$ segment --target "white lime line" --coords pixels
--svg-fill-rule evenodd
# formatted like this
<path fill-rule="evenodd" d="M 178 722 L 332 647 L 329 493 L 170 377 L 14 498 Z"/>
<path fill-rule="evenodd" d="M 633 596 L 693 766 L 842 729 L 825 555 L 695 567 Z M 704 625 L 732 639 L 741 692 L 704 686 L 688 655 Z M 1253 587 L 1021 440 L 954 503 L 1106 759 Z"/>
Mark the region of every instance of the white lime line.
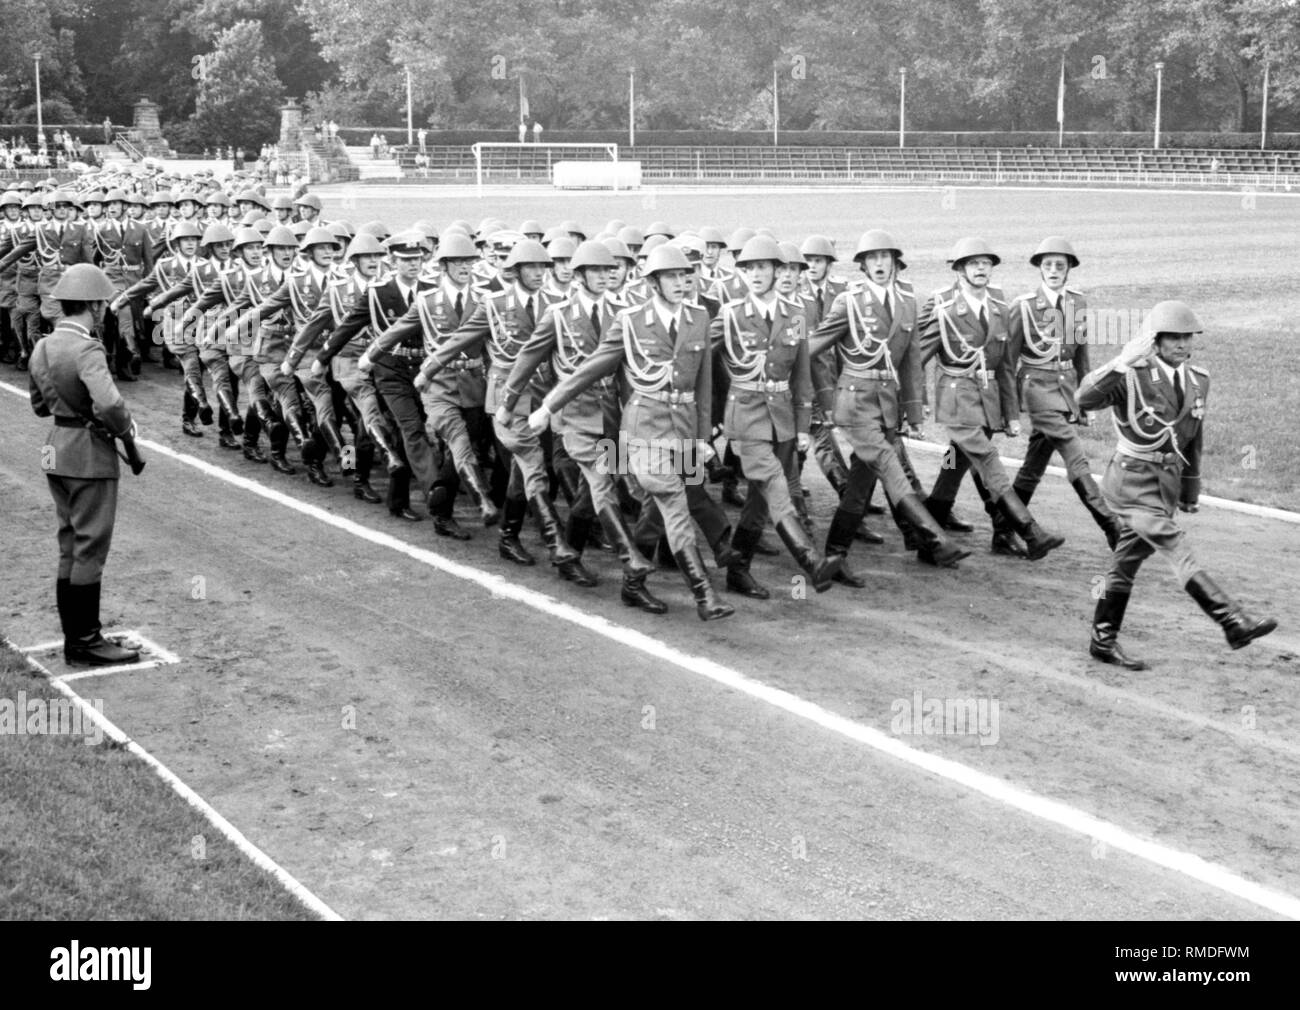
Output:
<path fill-rule="evenodd" d="M 1200 857 L 1136 835 L 1123 828 L 1058 801 L 1045 798 L 946 758 L 919 751 L 880 731 L 855 722 L 786 691 L 768 685 L 703 657 L 690 655 L 662 641 L 489 573 L 408 543 L 161 444 L 141 440 L 142 446 L 215 478 L 373 544 L 395 550 L 416 561 L 482 587 L 495 596 L 514 601 L 742 693 L 945 780 L 956 783 L 1038 819 L 1081 834 L 1286 917 L 1300 920 L 1300 898 L 1265 887 Z"/>
<path fill-rule="evenodd" d="M 142 653 L 147 657 L 137 662 L 99 667 L 58 675 L 51 674 L 53 679 L 68 682 L 126 671 L 141 671 L 167 665 L 179 664 L 181 658 L 133 629 L 112 633 L 108 638 L 127 639 L 140 644 Z M 61 639 L 18 649 L 27 656 L 35 656 L 62 651 L 64 643 Z"/>
<path fill-rule="evenodd" d="M 256 865 L 269 873 L 296 898 L 325 921 L 342 921 L 342 917 L 248 839 L 196 792 L 151 754 L 128 737 L 122 730 L 79 695 L 62 680 L 29 655 L 24 655 L 25 663 L 43 676 L 81 711 L 82 717 L 99 727 L 107 737 L 143 761 L 184 800 L 203 815 L 215 828 Z M 6 637 L 0 637 L 0 643 L 16 648 Z"/>

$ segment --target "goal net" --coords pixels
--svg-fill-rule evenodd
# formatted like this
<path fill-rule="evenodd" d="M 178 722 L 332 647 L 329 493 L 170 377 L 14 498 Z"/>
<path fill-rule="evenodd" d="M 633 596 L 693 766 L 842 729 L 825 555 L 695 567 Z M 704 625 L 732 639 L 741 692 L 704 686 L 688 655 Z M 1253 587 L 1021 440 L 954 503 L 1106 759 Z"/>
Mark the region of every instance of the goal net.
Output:
<path fill-rule="evenodd" d="M 481 196 L 484 185 L 547 184 L 562 188 L 619 189 L 634 188 L 640 184 L 640 165 L 636 162 L 620 162 L 617 143 L 527 143 L 481 142 L 471 145 L 475 163 L 476 184 Z"/>

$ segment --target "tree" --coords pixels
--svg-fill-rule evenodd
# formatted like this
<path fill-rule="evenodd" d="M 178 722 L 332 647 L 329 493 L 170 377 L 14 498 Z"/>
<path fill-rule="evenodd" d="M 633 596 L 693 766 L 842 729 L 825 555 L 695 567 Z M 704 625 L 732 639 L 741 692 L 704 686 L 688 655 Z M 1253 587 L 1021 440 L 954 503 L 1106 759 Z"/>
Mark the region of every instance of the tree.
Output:
<path fill-rule="evenodd" d="M 200 82 L 195 113 L 191 118 L 196 127 L 209 142 L 224 145 L 255 147 L 278 136 L 279 108 L 283 100 L 283 86 L 276 75 L 273 61 L 266 50 L 260 23 L 241 20 L 218 34 L 215 49 L 194 65 Z"/>

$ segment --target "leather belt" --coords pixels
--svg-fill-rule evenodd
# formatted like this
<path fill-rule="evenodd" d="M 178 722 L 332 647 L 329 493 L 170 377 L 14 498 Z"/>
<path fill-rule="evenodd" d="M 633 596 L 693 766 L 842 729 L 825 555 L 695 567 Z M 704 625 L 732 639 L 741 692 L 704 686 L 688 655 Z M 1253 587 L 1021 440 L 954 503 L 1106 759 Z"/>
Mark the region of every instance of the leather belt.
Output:
<path fill-rule="evenodd" d="M 940 365 L 940 371 L 944 374 L 953 377 L 959 377 L 970 378 L 986 382 L 996 374 L 995 370 L 989 369 L 980 370 L 980 369 L 969 368 L 957 370 L 945 365 Z"/>
<path fill-rule="evenodd" d="M 56 415 L 54 421 L 56 427 L 69 428 L 85 428 L 85 423 L 81 419 L 73 417 L 68 417 Z"/>
<path fill-rule="evenodd" d="M 1157 464 L 1166 465 L 1174 462 L 1178 457 L 1176 453 L 1141 450 L 1133 448 L 1121 444 L 1116 447 L 1117 454 L 1142 461 Z"/>
<path fill-rule="evenodd" d="M 395 357 L 410 359 L 424 359 L 426 351 L 422 348 L 412 348 L 401 346 L 396 346 L 385 352 Z"/>
<path fill-rule="evenodd" d="M 693 390 L 684 391 L 670 390 L 647 390 L 634 387 L 634 394 L 658 401 L 668 403 L 672 405 L 685 404 L 693 404 L 695 400 L 695 394 Z"/>
<path fill-rule="evenodd" d="M 878 369 L 857 368 L 849 365 L 845 365 L 842 370 L 842 374 L 857 378 L 886 381 L 894 378 L 893 374 L 886 370 Z"/>
<path fill-rule="evenodd" d="M 464 371 L 481 372 L 484 368 L 482 360 L 471 360 L 462 358 L 458 358 L 449 363 L 447 367 L 452 370 L 459 371 Z"/>
<path fill-rule="evenodd" d="M 1025 369 L 1041 370 L 1055 372 L 1074 371 L 1074 363 L 1071 361 L 1058 360 L 1053 362 L 1042 364 L 1024 364 Z"/>
<path fill-rule="evenodd" d="M 730 388 L 753 392 L 788 392 L 790 387 L 788 380 L 771 380 L 755 381 L 731 380 Z"/>

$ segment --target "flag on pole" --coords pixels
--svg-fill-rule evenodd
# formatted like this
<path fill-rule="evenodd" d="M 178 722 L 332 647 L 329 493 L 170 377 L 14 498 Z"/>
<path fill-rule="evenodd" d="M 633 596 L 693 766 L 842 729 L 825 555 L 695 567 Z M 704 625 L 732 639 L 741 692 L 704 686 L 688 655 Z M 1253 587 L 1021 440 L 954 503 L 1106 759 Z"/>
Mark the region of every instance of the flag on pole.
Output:
<path fill-rule="evenodd" d="M 1065 58 L 1063 54 L 1062 58 L 1058 88 L 1057 113 L 1057 120 L 1058 124 L 1063 125 L 1064 121 L 1065 86 Z"/>

